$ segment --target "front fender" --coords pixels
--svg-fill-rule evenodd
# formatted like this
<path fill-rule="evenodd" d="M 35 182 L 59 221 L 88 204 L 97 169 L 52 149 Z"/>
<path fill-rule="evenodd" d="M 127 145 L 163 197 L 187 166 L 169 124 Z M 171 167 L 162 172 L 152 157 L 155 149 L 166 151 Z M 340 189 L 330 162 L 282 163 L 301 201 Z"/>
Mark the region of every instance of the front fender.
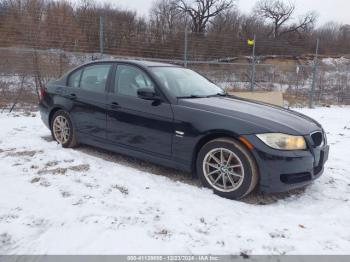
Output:
<path fill-rule="evenodd" d="M 243 120 L 228 116 L 210 112 L 204 110 L 196 109 L 176 105 L 173 107 L 174 115 L 174 128 L 172 153 L 175 160 L 184 163 L 192 168 L 197 153 L 204 144 L 209 141 L 221 137 L 230 137 L 238 139 L 242 135 L 254 133 L 268 132 L 268 130 L 249 122 Z"/>

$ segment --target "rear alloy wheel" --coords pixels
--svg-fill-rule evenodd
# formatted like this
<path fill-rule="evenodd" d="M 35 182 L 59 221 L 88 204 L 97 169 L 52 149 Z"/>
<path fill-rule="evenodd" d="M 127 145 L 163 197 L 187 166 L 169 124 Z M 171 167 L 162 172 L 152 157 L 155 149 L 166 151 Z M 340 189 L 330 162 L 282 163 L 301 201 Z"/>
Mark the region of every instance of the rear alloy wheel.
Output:
<path fill-rule="evenodd" d="M 76 146 L 77 145 L 76 140 L 75 130 L 74 129 L 68 113 L 62 110 L 58 110 L 54 115 L 52 119 L 51 128 L 52 135 L 55 141 L 56 141 L 60 144 L 65 148 L 71 148 Z"/>
<path fill-rule="evenodd" d="M 216 194 L 231 199 L 240 199 L 253 191 L 257 184 L 258 178 L 258 174 L 255 162 L 249 151 L 242 145 L 234 140 L 226 138 L 222 138 L 211 141 L 202 147 L 198 155 L 197 162 L 197 172 L 204 186 L 213 189 Z"/>

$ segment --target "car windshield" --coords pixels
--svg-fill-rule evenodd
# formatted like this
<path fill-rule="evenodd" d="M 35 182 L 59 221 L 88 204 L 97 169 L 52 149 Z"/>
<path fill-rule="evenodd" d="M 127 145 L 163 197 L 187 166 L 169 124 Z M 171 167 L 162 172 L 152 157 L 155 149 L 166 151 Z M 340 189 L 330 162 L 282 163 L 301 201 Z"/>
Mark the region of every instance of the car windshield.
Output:
<path fill-rule="evenodd" d="M 155 76 L 172 95 L 178 98 L 197 98 L 220 95 L 225 95 L 224 90 L 212 83 L 204 77 L 197 73 L 189 69 L 178 67 L 152 67 L 151 69 Z"/>

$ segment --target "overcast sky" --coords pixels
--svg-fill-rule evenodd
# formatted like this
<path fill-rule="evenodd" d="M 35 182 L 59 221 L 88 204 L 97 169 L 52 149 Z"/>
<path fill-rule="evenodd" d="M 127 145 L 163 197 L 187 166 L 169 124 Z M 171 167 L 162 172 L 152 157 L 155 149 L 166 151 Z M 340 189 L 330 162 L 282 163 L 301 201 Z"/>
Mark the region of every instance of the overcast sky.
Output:
<path fill-rule="evenodd" d="M 334 21 L 345 24 L 350 24 L 350 0 L 294 0 L 297 6 L 296 15 L 300 15 L 310 10 L 315 10 L 319 16 L 318 25 L 324 24 L 329 21 Z M 121 7 L 136 10 L 139 14 L 147 16 L 151 5 L 154 0 L 95 0 L 98 2 L 108 2 Z M 240 10 L 248 14 L 252 9 L 257 0 L 238 0 L 237 5 Z"/>

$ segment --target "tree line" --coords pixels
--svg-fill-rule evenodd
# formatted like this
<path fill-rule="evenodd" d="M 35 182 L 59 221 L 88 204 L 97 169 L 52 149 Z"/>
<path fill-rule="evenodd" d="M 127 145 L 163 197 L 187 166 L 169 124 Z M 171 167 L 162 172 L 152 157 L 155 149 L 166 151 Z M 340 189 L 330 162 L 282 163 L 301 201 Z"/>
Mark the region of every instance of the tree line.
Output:
<path fill-rule="evenodd" d="M 320 39 L 320 53 L 327 55 L 338 55 L 350 53 L 350 26 L 331 22 L 316 28 L 317 14 L 311 11 L 300 17 L 296 17 L 295 10 L 295 4 L 280 0 L 259 0 L 250 15 L 241 13 L 237 8 L 235 0 L 154 0 L 152 7 L 147 17 L 139 16 L 135 11 L 122 9 L 115 5 L 103 4 L 88 0 L 81 0 L 77 5 L 67 1 L 39 0 L 0 0 L 0 47 L 20 47 L 44 49 L 54 49 L 79 52 L 100 52 L 101 21 L 103 26 L 103 44 L 105 52 L 115 55 L 120 55 L 174 59 L 182 59 L 184 47 L 185 29 L 187 31 L 189 59 L 199 60 L 222 59 L 251 54 L 251 48 L 247 44 L 247 40 L 257 36 L 257 55 L 291 55 L 295 56 L 314 53 L 316 38 Z"/>

